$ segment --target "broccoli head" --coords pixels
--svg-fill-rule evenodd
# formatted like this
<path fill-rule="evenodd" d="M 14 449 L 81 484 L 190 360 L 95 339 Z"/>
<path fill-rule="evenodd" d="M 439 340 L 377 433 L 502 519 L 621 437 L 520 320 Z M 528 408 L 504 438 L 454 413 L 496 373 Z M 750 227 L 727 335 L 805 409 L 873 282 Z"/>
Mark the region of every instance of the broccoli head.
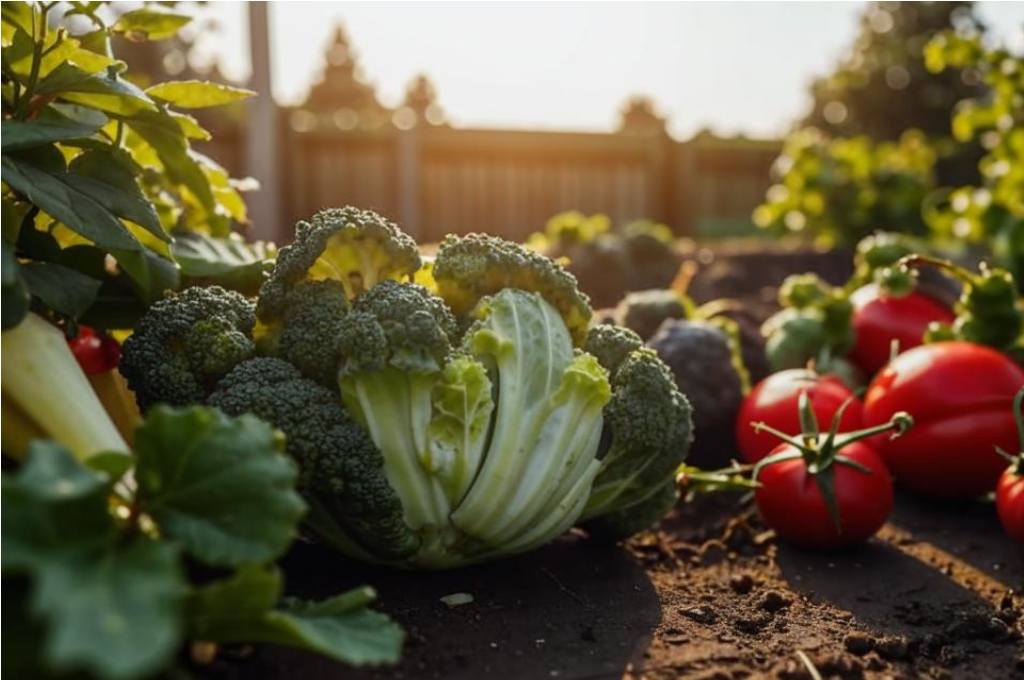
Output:
<path fill-rule="evenodd" d="M 672 373 L 651 349 L 638 347 L 622 355 L 638 338 L 630 331 L 611 332 L 596 326 L 587 341 L 598 357 L 604 357 L 611 374 L 612 397 L 604 411 L 605 434 L 599 455 L 600 467 L 583 515 L 586 520 L 639 507 L 659 492 L 685 458 L 693 437 L 692 409 L 688 400 L 677 388 Z"/>
<path fill-rule="evenodd" d="M 301 221 L 297 224 L 293 242 L 280 250 L 274 267 L 268 279 L 261 288 L 257 310 L 260 318 L 264 323 L 282 316 L 287 308 L 291 289 L 300 282 L 330 279 L 340 282 L 349 300 L 387 279 L 403 280 L 411 278 L 420 267 L 420 258 L 416 243 L 394 224 L 372 211 L 347 207 L 320 211 L 309 222 Z"/>
<path fill-rule="evenodd" d="M 252 334 L 256 321 L 253 304 L 241 294 L 217 286 L 188 288 L 153 304 L 138 322 L 133 333 L 124 343 L 120 369 L 136 396 L 140 409 L 146 410 L 157 402 L 180 406 L 202 402 L 214 387 L 217 381 L 236 365 L 254 353 Z"/>
<path fill-rule="evenodd" d="M 557 263 L 518 244 L 488 235 L 471 234 L 463 237 L 449 235 L 443 240 L 434 263 L 433 274 L 440 295 L 448 304 L 456 315 L 464 315 L 473 310 L 482 298 L 509 288 L 538 293 L 559 312 L 576 345 L 584 341 L 592 313 L 587 296 L 580 291 L 575 278 Z"/>
<path fill-rule="evenodd" d="M 260 318 L 254 333 L 261 353 L 281 358 L 295 365 L 304 375 L 328 387 L 335 386 L 341 355 L 341 337 L 344 320 L 350 310 L 345 288 L 336 280 L 301 281 L 288 291 L 285 304 L 274 317 L 267 314 Z"/>
<path fill-rule="evenodd" d="M 385 477 L 383 457 L 366 431 L 349 417 L 341 405 L 337 393 L 305 377 L 292 364 L 276 358 L 257 357 L 240 363 L 220 381 L 206 402 L 231 415 L 251 413 L 271 423 L 285 434 L 287 452 L 300 467 L 300 488 L 307 500 L 316 507 L 319 520 L 330 517 L 333 522 L 328 535 L 349 552 L 398 559 L 414 553 L 419 545 L 419 538 L 404 521 L 402 504 Z"/>

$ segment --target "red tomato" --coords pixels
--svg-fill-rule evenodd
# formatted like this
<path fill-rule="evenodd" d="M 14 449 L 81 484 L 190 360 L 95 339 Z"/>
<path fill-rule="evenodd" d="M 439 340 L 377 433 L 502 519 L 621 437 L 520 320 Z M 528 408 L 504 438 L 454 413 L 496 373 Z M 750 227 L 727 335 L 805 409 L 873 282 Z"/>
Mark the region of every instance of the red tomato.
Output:
<path fill-rule="evenodd" d="M 798 434 L 801 430 L 798 405 L 799 393 L 806 391 L 813 410 L 822 430 L 827 430 L 837 409 L 854 393 L 835 377 L 823 377 L 802 369 L 789 369 L 771 375 L 756 385 L 742 403 L 735 425 L 737 444 L 745 460 L 751 463 L 757 462 L 778 445 L 778 439 L 767 432 L 757 432 L 751 427 L 751 423 L 760 421 L 787 434 Z M 844 413 L 839 431 L 844 432 L 860 429 L 862 425 L 862 404 L 855 398 Z"/>
<path fill-rule="evenodd" d="M 864 402 L 864 423 L 866 427 L 884 423 L 897 411 L 908 411 L 915 420 L 914 428 L 900 438 L 876 437 L 873 443 L 899 483 L 921 494 L 945 498 L 972 497 L 991 490 L 1007 464 L 993 448 L 997 446 L 1009 451 L 1017 448 L 1017 430 L 1011 406 L 1015 394 L 1024 383 L 1024 371 L 1005 355 L 987 347 L 966 342 L 956 341 L 924 345 L 902 354 L 880 372 L 868 388 Z"/>
<path fill-rule="evenodd" d="M 852 324 L 856 338 L 854 346 L 848 357 L 868 376 L 874 375 L 889 362 L 892 340 L 898 340 L 900 353 L 921 345 L 924 333 L 931 321 L 951 323 L 956 319 L 951 309 L 930 297 L 919 292 L 912 292 L 905 296 L 895 297 L 884 295 L 877 284 L 868 284 L 856 290 L 850 298 L 853 308 Z"/>
<path fill-rule="evenodd" d="M 105 373 L 117 367 L 120 361 L 121 351 L 119 343 L 114 339 L 106 335 L 99 335 L 89 326 L 80 326 L 78 335 L 68 341 L 70 347 L 80 366 L 87 375 L 93 375 Z"/>
<path fill-rule="evenodd" d="M 859 441 L 845 446 L 840 454 L 869 469 L 870 474 L 833 461 L 835 502 L 841 522 L 838 530 L 827 508 L 815 477 L 809 473 L 803 458 L 797 458 L 768 465 L 760 471 L 758 479 L 761 484 L 755 492 L 755 499 L 764 522 L 785 540 L 804 547 L 823 549 L 834 549 L 866 540 L 884 524 L 893 506 L 893 482 L 880 456 L 865 442 Z M 772 453 L 796 450 L 789 444 L 780 444 Z"/>
<path fill-rule="evenodd" d="M 1014 540 L 1024 543 L 1024 476 L 1017 474 L 1013 466 L 1004 471 L 999 480 L 996 489 L 996 505 L 999 518 L 1007 534 Z"/>

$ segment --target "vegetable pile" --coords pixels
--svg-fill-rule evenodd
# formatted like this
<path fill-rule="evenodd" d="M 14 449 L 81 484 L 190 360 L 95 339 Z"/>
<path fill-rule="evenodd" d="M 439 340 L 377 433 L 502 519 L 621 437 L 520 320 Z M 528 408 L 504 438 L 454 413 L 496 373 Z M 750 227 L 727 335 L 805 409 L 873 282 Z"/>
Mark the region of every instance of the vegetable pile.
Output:
<path fill-rule="evenodd" d="M 590 325 L 591 309 L 572 276 L 551 260 L 512 243 L 484 235 L 448 236 L 427 268 L 411 238 L 376 213 L 350 208 L 326 210 L 297 225 L 293 242 L 282 249 L 255 302 L 219 287 L 193 287 L 151 306 L 124 345 L 121 369 L 144 411 L 158 405 L 209 404 L 229 414 L 254 413 L 285 433 L 288 453 L 300 466 L 300 488 L 310 507 L 306 528 L 322 541 L 357 559 L 408 567 L 446 568 L 530 550 L 580 522 L 599 533 L 623 538 L 656 522 L 677 500 L 674 472 L 685 456 L 691 436 L 690 407 L 664 364 L 628 329 Z"/>

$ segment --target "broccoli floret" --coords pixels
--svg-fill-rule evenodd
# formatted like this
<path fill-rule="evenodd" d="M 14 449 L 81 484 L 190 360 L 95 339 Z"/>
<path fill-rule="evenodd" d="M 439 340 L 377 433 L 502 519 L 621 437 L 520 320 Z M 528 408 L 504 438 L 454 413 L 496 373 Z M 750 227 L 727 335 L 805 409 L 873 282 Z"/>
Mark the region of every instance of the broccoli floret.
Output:
<path fill-rule="evenodd" d="M 136 396 L 140 409 L 145 410 L 157 403 L 181 406 L 202 402 L 220 379 L 237 364 L 254 354 L 253 329 L 256 321 L 253 304 L 241 294 L 217 286 L 188 288 L 153 304 L 138 322 L 133 333 L 124 343 L 120 369 Z"/>
<path fill-rule="evenodd" d="M 478 319 L 464 339 L 464 350 L 489 368 L 497 393 L 492 435 L 477 478 L 451 517 L 452 523 L 468 535 L 509 552 L 528 548 L 541 538 L 548 541 L 563 521 L 574 522 L 597 468 L 595 457 L 601 429 L 602 409 L 610 396 L 606 372 L 590 354 L 574 351 L 568 330 L 555 309 L 539 294 L 508 288 L 481 301 L 472 314 Z"/>
<path fill-rule="evenodd" d="M 639 335 L 630 329 L 612 325 L 600 325 L 590 328 L 583 350 L 596 357 L 600 363 L 610 374 L 614 374 L 622 363 L 630 354 L 643 346 L 643 342 Z"/>
<path fill-rule="evenodd" d="M 280 250 L 273 270 L 260 291 L 258 311 L 261 320 L 278 319 L 287 311 L 290 290 L 301 281 L 331 279 L 341 283 L 349 300 L 387 279 L 404 280 L 411 278 L 420 267 L 420 258 L 416 243 L 393 223 L 371 211 L 347 207 L 320 211 L 309 222 L 301 221 L 297 224 L 294 241 Z"/>
<path fill-rule="evenodd" d="M 390 482 L 405 507 L 407 523 L 414 529 L 442 533 L 446 526 L 450 503 L 438 478 L 429 474 L 424 463 L 429 458 L 427 436 L 432 414 L 432 391 L 452 350 L 451 339 L 456 333 L 456 321 L 444 303 L 418 284 L 383 281 L 357 298 L 342 327 L 341 350 L 344 357 L 339 379 L 342 398 L 349 411 L 369 432 L 383 454 Z"/>
<path fill-rule="evenodd" d="M 582 518 L 587 519 L 627 510 L 645 503 L 662 489 L 666 479 L 673 477 L 677 467 L 685 458 L 692 439 L 692 410 L 688 400 L 677 388 L 671 372 L 652 349 L 640 348 L 630 353 L 611 375 L 612 398 L 604 410 L 606 433 L 604 445 L 599 453 L 601 466 Z"/>
<path fill-rule="evenodd" d="M 301 281 L 286 294 L 287 303 L 275 318 L 265 313 L 259 320 L 255 333 L 261 353 L 282 358 L 299 368 L 303 375 L 328 387 L 335 387 L 340 360 L 342 324 L 349 311 L 349 304 L 344 287 L 336 280 Z"/>
<path fill-rule="evenodd" d="M 472 234 L 462 237 L 450 235 L 443 240 L 434 263 L 433 274 L 440 295 L 458 316 L 468 314 L 482 298 L 510 288 L 538 293 L 559 312 L 576 345 L 581 344 L 585 337 L 592 313 L 587 296 L 579 290 L 576 279 L 558 264 L 546 257 L 517 244 L 489 235 Z"/>
<path fill-rule="evenodd" d="M 402 504 L 387 480 L 383 458 L 366 431 L 347 416 L 336 392 L 304 377 L 292 364 L 275 358 L 258 357 L 240 363 L 222 379 L 206 402 L 231 415 L 253 414 L 271 423 L 285 434 L 287 452 L 300 466 L 300 490 L 307 499 L 337 522 L 331 534 L 345 536 L 349 549 L 353 543 L 371 554 L 390 559 L 399 559 L 415 553 L 419 546 L 419 538 L 404 521 Z"/>
<path fill-rule="evenodd" d="M 665 320 L 687 318 L 692 315 L 693 305 L 686 297 L 671 289 L 652 289 L 627 294 L 615 309 L 615 323 L 635 331 L 642 338 L 651 338 Z"/>

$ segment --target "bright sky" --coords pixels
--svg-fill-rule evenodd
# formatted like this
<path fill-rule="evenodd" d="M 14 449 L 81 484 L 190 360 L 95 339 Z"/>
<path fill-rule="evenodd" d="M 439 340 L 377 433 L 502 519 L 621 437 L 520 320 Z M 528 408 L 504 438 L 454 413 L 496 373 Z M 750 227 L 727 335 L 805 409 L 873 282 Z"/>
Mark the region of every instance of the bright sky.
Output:
<path fill-rule="evenodd" d="M 854 38 L 863 2 L 751 3 L 455 3 L 307 2 L 273 2 L 270 9 L 274 94 L 281 102 L 299 102 L 322 68 L 324 49 L 338 21 L 346 27 L 364 73 L 386 106 L 400 103 L 406 84 L 421 71 L 432 77 L 449 120 L 461 126 L 607 130 L 615 125 L 621 104 L 632 94 L 651 95 L 679 138 L 707 126 L 721 133 L 766 136 L 782 133 L 809 106 L 808 84 L 815 75 L 827 73 Z M 217 21 L 221 29 L 200 39 L 201 52 L 219 55 L 226 75 L 243 79 L 249 74 L 248 11 L 242 2 L 214 2 L 201 11 Z M 1024 50 L 1024 2 L 979 2 L 978 11 L 1000 41 Z"/>

